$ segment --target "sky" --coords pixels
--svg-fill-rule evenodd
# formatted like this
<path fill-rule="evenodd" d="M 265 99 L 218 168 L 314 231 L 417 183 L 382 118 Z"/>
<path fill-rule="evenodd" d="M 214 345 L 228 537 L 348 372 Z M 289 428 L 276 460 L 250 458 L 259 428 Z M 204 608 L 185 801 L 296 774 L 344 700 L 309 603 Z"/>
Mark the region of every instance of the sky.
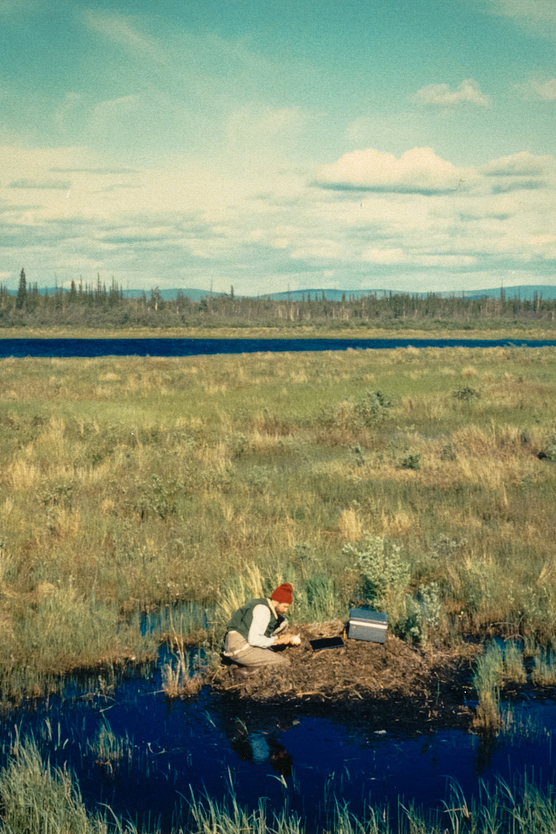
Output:
<path fill-rule="evenodd" d="M 44 286 L 115 280 L 121 288 L 194 288 L 250 295 L 299 289 L 457 291 L 526 284 L 555 284 L 556 269 L 556 0 L 156 0 L 0 0 L 0 284 L 15 289 L 23 266 L 29 281 Z"/>

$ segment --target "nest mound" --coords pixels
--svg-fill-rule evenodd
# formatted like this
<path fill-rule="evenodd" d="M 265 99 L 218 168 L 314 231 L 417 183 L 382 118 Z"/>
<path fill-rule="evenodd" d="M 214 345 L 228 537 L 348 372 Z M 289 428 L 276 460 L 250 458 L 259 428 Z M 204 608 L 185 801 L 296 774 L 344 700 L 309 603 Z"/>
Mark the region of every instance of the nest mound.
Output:
<path fill-rule="evenodd" d="M 469 645 L 451 649 L 428 646 L 424 649 L 412 646 L 389 634 L 383 645 L 346 638 L 342 647 L 314 652 L 309 640 L 342 635 L 343 623 L 338 621 L 300 626 L 302 645 L 285 649 L 291 662 L 290 667 L 266 668 L 254 671 L 245 678 L 236 665 L 222 666 L 212 682 L 213 689 L 244 704 L 286 706 L 313 712 L 337 712 L 337 707 L 348 707 L 351 715 L 356 713 L 398 725 L 440 724 L 467 726 L 472 713 L 465 705 L 465 695 L 469 690 L 470 665 L 478 649 Z"/>

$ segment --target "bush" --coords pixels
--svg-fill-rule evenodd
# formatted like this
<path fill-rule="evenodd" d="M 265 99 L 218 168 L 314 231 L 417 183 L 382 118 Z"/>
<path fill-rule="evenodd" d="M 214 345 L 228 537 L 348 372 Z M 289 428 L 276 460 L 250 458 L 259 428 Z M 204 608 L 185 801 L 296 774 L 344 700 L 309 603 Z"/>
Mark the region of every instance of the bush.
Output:
<path fill-rule="evenodd" d="M 420 461 L 421 455 L 416 453 L 409 453 L 401 460 L 401 468 L 408 469 L 416 471 L 420 470 Z"/>
<path fill-rule="evenodd" d="M 346 544 L 342 553 L 353 561 L 361 576 L 361 593 L 367 603 L 387 613 L 391 625 L 395 626 L 405 613 L 405 593 L 410 577 L 409 567 L 402 558 L 400 547 L 366 531 L 358 542 Z"/>
<path fill-rule="evenodd" d="M 392 403 L 382 391 L 367 391 L 356 400 L 355 405 L 355 413 L 360 423 L 366 426 L 371 426 L 382 419 L 385 415 L 385 410 L 392 407 Z"/>
<path fill-rule="evenodd" d="M 383 420 L 386 415 L 388 409 L 392 407 L 392 403 L 382 391 L 368 391 L 355 398 L 346 399 L 324 409 L 320 419 L 321 424 L 327 428 L 332 428 L 347 431 L 355 431 L 372 427 Z"/>
<path fill-rule="evenodd" d="M 541 451 L 538 455 L 539 459 L 544 459 L 552 462 L 556 461 L 556 438 L 552 437 L 546 444 L 545 449 Z"/>
<path fill-rule="evenodd" d="M 452 396 L 457 399 L 464 402 L 468 402 L 473 399 L 478 399 L 481 395 L 479 391 L 469 386 L 465 386 L 460 389 L 452 390 Z"/>
<path fill-rule="evenodd" d="M 438 631 L 443 610 L 438 582 L 432 581 L 428 584 L 423 585 L 416 596 L 406 595 L 406 605 L 405 603 L 406 616 L 404 621 L 399 623 L 397 629 L 399 637 L 425 645 L 430 637 L 431 630 Z"/>

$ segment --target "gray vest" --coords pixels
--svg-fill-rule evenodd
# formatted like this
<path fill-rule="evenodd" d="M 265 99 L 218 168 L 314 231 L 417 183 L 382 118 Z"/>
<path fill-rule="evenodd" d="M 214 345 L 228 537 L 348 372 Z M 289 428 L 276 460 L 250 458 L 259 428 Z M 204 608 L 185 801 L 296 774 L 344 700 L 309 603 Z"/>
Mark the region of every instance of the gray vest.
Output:
<path fill-rule="evenodd" d="M 253 618 L 253 610 L 255 606 L 263 604 L 269 609 L 270 615 L 270 619 L 269 624 L 265 632 L 265 637 L 271 637 L 280 622 L 275 616 L 266 598 L 252 600 L 248 602 L 234 613 L 227 625 L 227 632 L 231 631 L 235 631 L 242 635 L 247 641 Z"/>

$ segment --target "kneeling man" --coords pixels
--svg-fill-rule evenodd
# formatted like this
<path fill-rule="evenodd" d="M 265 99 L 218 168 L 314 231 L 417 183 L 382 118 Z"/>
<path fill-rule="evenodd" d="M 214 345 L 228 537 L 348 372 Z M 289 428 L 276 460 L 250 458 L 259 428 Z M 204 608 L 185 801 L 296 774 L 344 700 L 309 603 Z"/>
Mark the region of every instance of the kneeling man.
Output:
<path fill-rule="evenodd" d="M 283 655 L 274 651 L 274 646 L 299 645 L 300 641 L 299 635 L 291 636 L 284 633 L 288 625 L 285 616 L 293 600 L 293 587 L 288 583 L 284 583 L 274 590 L 270 598 L 262 598 L 249 601 L 234 613 L 228 624 L 223 655 L 241 666 L 254 668 L 268 666 L 281 666 L 289 664 L 289 659 Z"/>

